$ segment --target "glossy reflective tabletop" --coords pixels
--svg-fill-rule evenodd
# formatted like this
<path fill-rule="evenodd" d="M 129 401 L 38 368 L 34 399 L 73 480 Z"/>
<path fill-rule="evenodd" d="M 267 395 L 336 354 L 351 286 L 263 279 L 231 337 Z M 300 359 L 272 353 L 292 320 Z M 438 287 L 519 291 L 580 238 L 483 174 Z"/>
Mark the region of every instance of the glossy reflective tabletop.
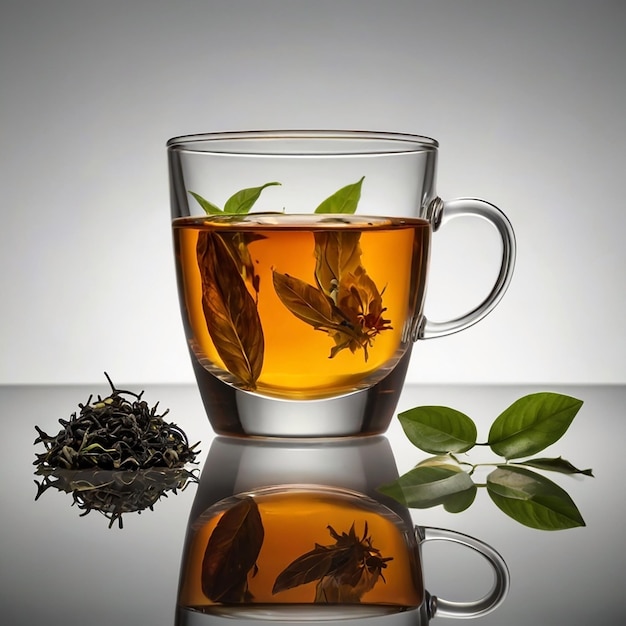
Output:
<path fill-rule="evenodd" d="M 242 442 L 213 436 L 195 386 L 145 386 L 144 400 L 170 410 L 167 418 L 185 430 L 191 443 L 201 441 L 197 470 L 199 482 L 188 482 L 185 489 L 166 492 L 151 508 L 122 515 L 123 529 L 95 509 L 84 515 L 70 493 L 50 487 L 35 501 L 41 476 L 34 476 L 35 453 L 44 451 L 41 444 L 35 445 L 36 425 L 52 435 L 60 429 L 59 419 L 68 419 L 91 394 L 107 396 L 108 388 L 103 386 L 0 387 L 0 407 L 2 411 L 0 561 L 0 623 L 13 626 L 142 624 L 174 626 L 180 571 L 189 520 L 218 499 L 267 485 L 301 483 L 339 486 L 367 493 L 405 473 L 429 456 L 410 444 L 396 418 L 385 436 L 356 441 L 345 440 L 309 447 L 300 441 L 277 445 L 260 442 Z M 567 530 L 539 531 L 520 524 L 497 508 L 485 489 L 479 488 L 474 503 L 461 513 L 449 513 L 441 506 L 410 511 L 410 517 L 416 525 L 439 527 L 471 535 L 493 546 L 507 562 L 511 583 L 507 598 L 495 611 L 468 623 L 514 626 L 530 624 L 546 626 L 596 624 L 616 626 L 626 623 L 624 584 L 626 577 L 626 488 L 621 465 L 626 433 L 626 387 L 594 386 L 407 386 L 397 411 L 420 405 L 445 405 L 466 413 L 477 423 L 480 442 L 485 440 L 492 421 L 519 396 L 540 391 L 565 393 L 585 401 L 565 435 L 540 455 L 565 458 L 579 468 L 592 468 L 594 477 L 543 472 L 570 495 L 587 525 Z M 477 598 L 491 586 L 491 574 L 471 550 L 434 542 L 423 547 L 424 584 L 431 594 L 461 601 Z M 442 626 L 460 621 L 436 615 L 431 621 Z M 225 626 L 239 621 L 225 619 Z"/>

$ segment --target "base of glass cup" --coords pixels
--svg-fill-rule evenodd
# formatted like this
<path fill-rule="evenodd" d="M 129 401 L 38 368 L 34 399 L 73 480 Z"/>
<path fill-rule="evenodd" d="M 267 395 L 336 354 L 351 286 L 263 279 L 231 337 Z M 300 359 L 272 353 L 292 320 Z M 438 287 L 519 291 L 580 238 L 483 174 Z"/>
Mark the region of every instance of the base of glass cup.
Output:
<path fill-rule="evenodd" d="M 191 608 L 177 607 L 175 626 L 215 626 L 219 625 L 234 626 L 265 621 L 284 626 L 307 624 L 322 624 L 330 626 L 347 622 L 362 624 L 379 624 L 382 618 L 387 626 L 425 626 L 429 623 L 425 602 L 419 607 L 399 607 L 379 605 L 356 604 L 318 605 L 270 605 L 266 606 L 250 604 L 243 606 L 217 606 L 208 612 Z"/>
<path fill-rule="evenodd" d="M 205 369 L 191 351 L 191 359 L 201 397 L 212 428 L 218 435 L 269 438 L 328 438 L 377 435 L 386 432 L 396 409 L 403 386 L 411 352 L 410 346 L 404 355 L 387 375 L 371 387 L 334 398 L 300 401 L 266 397 L 240 390 L 220 380 Z"/>

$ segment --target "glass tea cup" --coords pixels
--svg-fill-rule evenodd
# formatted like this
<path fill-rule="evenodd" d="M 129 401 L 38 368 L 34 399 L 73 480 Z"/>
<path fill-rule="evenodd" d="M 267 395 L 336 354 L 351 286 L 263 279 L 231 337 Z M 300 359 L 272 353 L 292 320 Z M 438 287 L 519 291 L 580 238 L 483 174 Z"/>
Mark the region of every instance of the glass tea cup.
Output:
<path fill-rule="evenodd" d="M 362 623 L 380 623 L 381 619 L 399 626 L 426 625 L 433 616 L 460 618 L 480 617 L 496 609 L 505 600 L 509 585 L 508 569 L 501 556 L 491 547 L 478 539 L 450 530 L 408 525 L 404 519 L 380 503 L 361 493 L 331 486 L 291 484 L 260 489 L 226 498 L 209 507 L 191 525 L 186 544 L 178 597 L 177 626 L 191 626 L 236 620 L 242 623 L 265 621 L 287 624 L 302 622 L 332 624 L 357 619 Z M 446 541 L 470 548 L 485 559 L 494 574 L 491 588 L 478 600 L 456 602 L 430 595 L 425 589 L 421 551 L 424 544 L 431 541 Z"/>
<path fill-rule="evenodd" d="M 174 138 L 167 142 L 176 269 L 183 322 L 195 375 L 211 425 L 217 434 L 268 437 L 331 437 L 378 434 L 386 430 L 396 408 L 414 341 L 457 333 L 482 319 L 498 304 L 512 277 L 516 243 L 511 225 L 500 209 L 480 199 L 461 199 L 445 202 L 436 195 L 435 178 L 438 144 L 431 138 L 404 134 L 351 131 L 254 131 L 197 135 Z M 498 276 L 488 296 L 465 315 L 445 322 L 432 322 L 423 313 L 432 233 L 448 220 L 460 217 L 480 217 L 495 226 L 503 243 Z"/>

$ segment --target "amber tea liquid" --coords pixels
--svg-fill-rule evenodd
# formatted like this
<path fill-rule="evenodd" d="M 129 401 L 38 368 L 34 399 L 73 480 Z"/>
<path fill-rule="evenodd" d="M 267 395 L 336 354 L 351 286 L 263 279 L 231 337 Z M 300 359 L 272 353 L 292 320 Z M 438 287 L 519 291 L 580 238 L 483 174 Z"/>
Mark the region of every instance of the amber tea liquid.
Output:
<path fill-rule="evenodd" d="M 386 376 L 411 345 L 410 331 L 422 312 L 430 237 L 429 223 L 420 219 L 375 218 L 344 215 L 336 216 L 252 214 L 201 218 L 178 218 L 173 224 L 175 251 L 183 318 L 190 349 L 196 364 L 227 385 L 267 397 L 305 400 L 332 397 L 367 387 Z"/>

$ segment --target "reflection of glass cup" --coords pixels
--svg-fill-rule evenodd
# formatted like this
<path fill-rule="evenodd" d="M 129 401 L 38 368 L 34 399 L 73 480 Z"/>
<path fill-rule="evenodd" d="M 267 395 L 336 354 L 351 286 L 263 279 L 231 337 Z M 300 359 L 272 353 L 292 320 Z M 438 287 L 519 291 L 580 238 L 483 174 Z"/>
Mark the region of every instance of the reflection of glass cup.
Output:
<path fill-rule="evenodd" d="M 488 544 L 449 530 L 415 527 L 407 510 L 376 491 L 376 485 L 397 476 L 388 442 L 382 437 L 354 442 L 349 446 L 272 445 L 216 439 L 208 457 L 190 519 L 182 564 L 177 613 L 177 626 L 212 625 L 225 619 L 246 622 L 262 620 L 285 623 L 318 622 L 330 623 L 357 618 L 371 624 L 382 618 L 398 624 L 426 624 L 434 614 L 451 617 L 476 617 L 497 608 L 508 591 L 508 571 L 501 557 Z M 421 550 L 424 543 L 433 540 L 451 541 L 473 549 L 490 563 L 495 580 L 490 591 L 478 601 L 455 603 L 433 597 L 424 589 Z M 275 484 L 295 456 L 304 460 L 290 474 L 290 483 Z"/>
<path fill-rule="evenodd" d="M 386 429 L 397 404 L 414 340 L 459 332 L 484 317 L 503 296 L 512 275 L 515 251 L 514 235 L 508 220 L 496 207 L 480 200 L 441 201 L 435 190 L 437 142 L 427 138 L 407 135 L 358 132 L 258 132 L 186 136 L 168 141 L 175 255 L 183 320 L 194 369 L 211 424 L 218 434 L 301 437 L 322 437 L 380 433 Z M 478 216 L 495 225 L 504 243 L 498 278 L 488 297 L 468 314 L 447 322 L 431 322 L 423 314 L 431 233 L 446 220 L 461 216 Z"/>

